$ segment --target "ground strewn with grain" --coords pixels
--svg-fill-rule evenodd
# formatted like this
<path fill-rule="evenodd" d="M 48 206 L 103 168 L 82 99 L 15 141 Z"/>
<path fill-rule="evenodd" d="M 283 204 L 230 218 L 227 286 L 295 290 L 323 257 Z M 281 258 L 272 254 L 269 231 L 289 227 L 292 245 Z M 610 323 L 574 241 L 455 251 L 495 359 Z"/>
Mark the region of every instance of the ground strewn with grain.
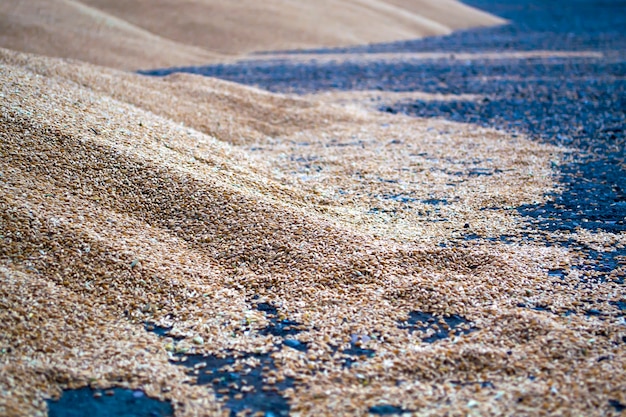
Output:
<path fill-rule="evenodd" d="M 499 91 L 462 89 L 452 76 L 423 91 L 336 88 L 329 91 L 307 88 L 311 79 L 324 86 L 324 77 L 302 78 L 302 96 L 282 94 L 189 73 L 150 77 L 87 64 L 0 49 L 0 416 L 60 415 L 57 400 L 83 389 L 98 402 L 126 398 L 131 402 L 148 396 L 172 407 L 176 416 L 225 415 L 449 415 L 619 415 L 626 408 L 625 235 L 618 208 L 589 228 L 584 207 L 563 221 L 555 212 L 568 212 L 573 187 L 562 170 L 586 152 L 618 170 L 621 149 L 614 130 L 586 141 L 583 132 L 568 144 L 549 138 L 538 141 L 532 128 L 512 130 L 506 117 L 498 130 L 490 119 L 464 110 L 463 104 L 488 106 Z M 235 65 L 250 84 L 259 68 L 259 80 L 270 83 L 266 68 L 286 85 L 290 72 L 275 69 L 292 66 L 304 74 L 332 65 L 381 71 L 389 64 L 439 69 L 443 52 L 397 52 L 388 44 L 389 51 L 316 53 L 259 57 Z M 619 66 L 623 59 L 591 49 L 562 51 L 513 50 L 496 55 L 484 50 L 455 55 L 454 60 L 514 66 L 521 60 L 556 62 L 573 59 L 581 72 L 596 65 Z M 586 127 L 620 115 L 606 109 Z M 502 109 L 520 108 L 519 96 L 508 97 Z M 335 72 L 328 83 L 349 79 L 349 72 Z M 361 82 L 395 83 L 374 74 Z M 620 87 L 620 75 L 615 71 L 610 80 Z M 520 96 L 537 85 L 516 89 Z M 236 71 L 220 65 L 210 71 Z M 542 217 L 527 208 L 543 208 Z M 546 227 L 561 220 L 565 227 Z"/>

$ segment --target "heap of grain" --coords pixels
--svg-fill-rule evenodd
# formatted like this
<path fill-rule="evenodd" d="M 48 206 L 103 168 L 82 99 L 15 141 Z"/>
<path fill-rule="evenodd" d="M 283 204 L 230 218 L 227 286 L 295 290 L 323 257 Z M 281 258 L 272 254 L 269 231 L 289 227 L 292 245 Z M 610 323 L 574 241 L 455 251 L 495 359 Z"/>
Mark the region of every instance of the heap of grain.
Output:
<path fill-rule="evenodd" d="M 194 378 L 171 362 L 168 342 L 144 330 L 144 322 L 172 326 L 188 353 L 272 352 L 277 367 L 270 382 L 291 376 L 297 384 L 285 392 L 293 410 L 310 415 L 362 413 L 382 401 L 430 414 L 481 412 L 487 414 L 575 411 L 588 415 L 600 413 L 594 405 L 615 398 L 623 400 L 624 391 L 612 382 L 624 378 L 623 326 L 580 314 L 589 299 L 610 312 L 621 291 L 615 275 L 604 286 L 577 286 L 582 273 L 591 278 L 595 272 L 571 268 L 577 261 L 576 253 L 558 247 L 551 248 L 523 238 L 524 220 L 512 207 L 543 202 L 555 183 L 551 166 L 563 151 L 475 126 L 381 114 L 351 105 L 347 107 L 271 94 L 218 81 L 185 76 L 151 79 L 100 68 L 2 51 L 0 58 L 0 239 L 0 415 L 44 414 L 46 398 L 58 396 L 63 388 L 89 386 L 142 388 L 149 396 L 172 400 L 178 416 L 219 413 L 220 403 L 209 388 L 189 384 Z M 277 336 L 256 331 L 267 325 L 267 317 L 253 308 L 253 299 L 277 306 L 282 314 L 307 329 L 296 337 L 310 349 L 276 349 Z M 422 342 L 429 332 L 411 332 L 400 324 L 413 312 L 428 312 L 438 317 L 463 316 L 471 327 L 430 345 Z M 333 359 L 337 348 L 349 345 L 355 337 L 376 354 L 348 369 Z M 619 237 L 578 232 L 570 236 L 593 245 L 625 245 Z M 466 241 L 468 229 L 482 237 L 512 235 L 509 243 L 484 239 Z M 548 270 L 568 270 L 567 276 L 550 276 Z M 540 307 L 545 311 L 520 308 L 521 304 Z"/>

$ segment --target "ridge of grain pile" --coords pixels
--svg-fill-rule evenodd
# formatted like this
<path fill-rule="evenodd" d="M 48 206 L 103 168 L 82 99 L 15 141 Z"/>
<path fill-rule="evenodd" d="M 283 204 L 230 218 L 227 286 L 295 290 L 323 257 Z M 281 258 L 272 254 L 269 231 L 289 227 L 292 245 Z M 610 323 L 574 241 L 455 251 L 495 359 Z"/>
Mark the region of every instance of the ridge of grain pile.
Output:
<path fill-rule="evenodd" d="M 52 56 L 75 59 L 116 68 L 131 70 L 178 66 L 199 65 L 224 61 L 240 55 L 260 51 L 330 47 L 402 40 L 449 33 L 456 29 L 502 24 L 503 20 L 452 0 L 320 0 L 313 2 L 301 0 L 268 0 L 261 2 L 250 0 L 231 2 L 219 0 L 136 0 L 131 2 L 123 0 L 3 0 L 0 4 L 0 47 Z"/>

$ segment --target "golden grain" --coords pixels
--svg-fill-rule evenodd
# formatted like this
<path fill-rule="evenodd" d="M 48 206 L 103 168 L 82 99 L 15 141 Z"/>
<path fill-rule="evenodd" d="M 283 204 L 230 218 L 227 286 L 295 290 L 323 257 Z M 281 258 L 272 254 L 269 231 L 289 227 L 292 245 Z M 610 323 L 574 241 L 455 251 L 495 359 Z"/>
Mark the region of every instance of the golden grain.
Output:
<path fill-rule="evenodd" d="M 623 294 L 624 261 L 600 284 L 577 285 L 582 280 L 601 276 L 591 268 L 582 269 L 580 252 L 521 239 L 512 244 L 487 241 L 458 245 L 465 223 L 481 236 L 520 235 L 526 224 L 512 207 L 543 202 L 549 192 L 558 192 L 551 166 L 566 151 L 476 126 L 380 114 L 363 108 L 272 94 L 220 81 L 180 75 L 157 79 L 0 50 L 0 411 L 7 416 L 44 413 L 46 397 L 58 397 L 63 389 L 90 385 L 109 389 L 115 385 L 144 390 L 148 396 L 174 401 L 177 416 L 219 415 L 220 403 L 206 387 L 194 386 L 174 353 L 272 352 L 277 370 L 262 366 L 269 391 L 286 378 L 297 378 L 297 385 L 285 391 L 294 412 L 304 415 L 361 414 L 384 399 L 428 415 L 479 413 L 603 415 L 608 398 L 626 403 L 622 382 L 626 377 L 623 322 L 581 315 L 590 300 L 612 315 Z M 289 348 L 275 349 L 278 338 L 256 334 L 269 320 L 249 301 L 256 295 L 278 307 L 279 318 L 300 321 L 306 330 L 297 337 L 311 346 L 308 355 Z M 577 230 L 566 237 L 602 252 L 626 243 L 624 235 Z M 361 355 L 350 369 L 343 368 L 340 351 L 349 347 L 352 335 L 369 337 L 360 347 L 375 349 L 375 356 Z M 441 319 L 450 314 L 462 315 L 473 323 L 453 330 L 454 336 L 429 345 L 420 338 L 451 327 Z M 397 326 L 414 310 L 436 314 L 428 331 L 411 333 Z M 503 171 L 497 175 L 459 179 L 455 172 L 467 172 L 467 160 Z M 144 330 L 145 321 L 173 328 L 164 340 Z M 563 280 L 547 276 L 554 268 L 567 270 Z M 435 207 L 422 201 L 445 198 L 450 204 Z M 519 303 L 532 307 L 548 306 L 554 313 L 518 307 Z M 397 201 L 384 195 L 408 195 L 414 202 Z M 245 368 L 239 361 L 229 368 L 238 373 Z M 258 359 L 247 358 L 246 364 L 260 366 Z M 479 386 L 489 380 L 498 390 Z M 242 393 L 254 391 L 254 386 L 242 386 Z M 459 329 L 477 329 L 463 336 Z"/>

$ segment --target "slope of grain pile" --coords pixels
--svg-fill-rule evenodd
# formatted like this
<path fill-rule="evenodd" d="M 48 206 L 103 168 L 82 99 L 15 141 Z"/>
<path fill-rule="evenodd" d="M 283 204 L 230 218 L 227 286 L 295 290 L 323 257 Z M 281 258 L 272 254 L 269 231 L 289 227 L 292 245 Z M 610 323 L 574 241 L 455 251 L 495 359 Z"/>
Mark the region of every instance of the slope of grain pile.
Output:
<path fill-rule="evenodd" d="M 302 1 L 275 0 L 260 2 L 251 0 L 232 2 L 214 0 L 188 1 L 158 0 L 127 1 L 71 0 L 5 0 L 0 5 L 0 47 L 47 55 L 74 58 L 101 65 L 132 70 L 160 67 L 206 64 L 253 51 L 347 45 L 389 41 L 450 33 L 453 29 L 501 24 L 502 20 L 452 0 L 384 1 L 380 0 Z"/>
<path fill-rule="evenodd" d="M 47 398 L 58 397 L 63 389 L 83 386 L 140 388 L 152 397 L 173 401 L 177 416 L 214 415 L 221 407 L 211 388 L 190 384 L 194 377 L 170 361 L 171 341 L 145 331 L 144 322 L 172 327 L 183 339 L 176 348 L 190 353 L 271 352 L 276 368 L 267 383 L 293 378 L 295 385 L 284 392 L 292 411 L 312 415 L 360 414 L 383 402 L 427 415 L 444 413 L 527 414 L 570 412 L 591 415 L 601 413 L 595 405 L 623 397 L 625 351 L 620 341 L 625 331 L 614 321 L 581 314 L 589 299 L 608 312 L 619 295 L 619 284 L 609 281 L 598 287 L 577 285 L 580 275 L 594 272 L 577 267 L 577 254 L 527 241 L 454 244 L 468 227 L 482 236 L 519 235 L 524 220 L 511 208 L 543 201 L 556 182 L 551 167 L 565 151 L 475 126 L 381 114 L 351 105 L 344 107 L 269 93 L 220 81 L 179 75 L 157 80 L 79 63 L 0 51 L 0 415 L 45 415 Z M 468 320 L 457 333 L 431 344 L 421 341 L 426 335 L 402 325 L 414 311 Z M 308 351 L 276 347 L 278 336 L 257 331 L 267 325 L 267 317 L 253 305 L 262 301 L 278 307 L 281 314 L 306 329 L 295 337 Z M 376 353 L 347 368 L 337 361 L 336 350 L 355 341 Z M 622 244 L 579 232 L 570 236 L 596 246 Z M 550 276 L 548 270 L 569 270 L 566 277 Z M 542 307 L 542 311 L 520 308 L 521 304 Z"/>

